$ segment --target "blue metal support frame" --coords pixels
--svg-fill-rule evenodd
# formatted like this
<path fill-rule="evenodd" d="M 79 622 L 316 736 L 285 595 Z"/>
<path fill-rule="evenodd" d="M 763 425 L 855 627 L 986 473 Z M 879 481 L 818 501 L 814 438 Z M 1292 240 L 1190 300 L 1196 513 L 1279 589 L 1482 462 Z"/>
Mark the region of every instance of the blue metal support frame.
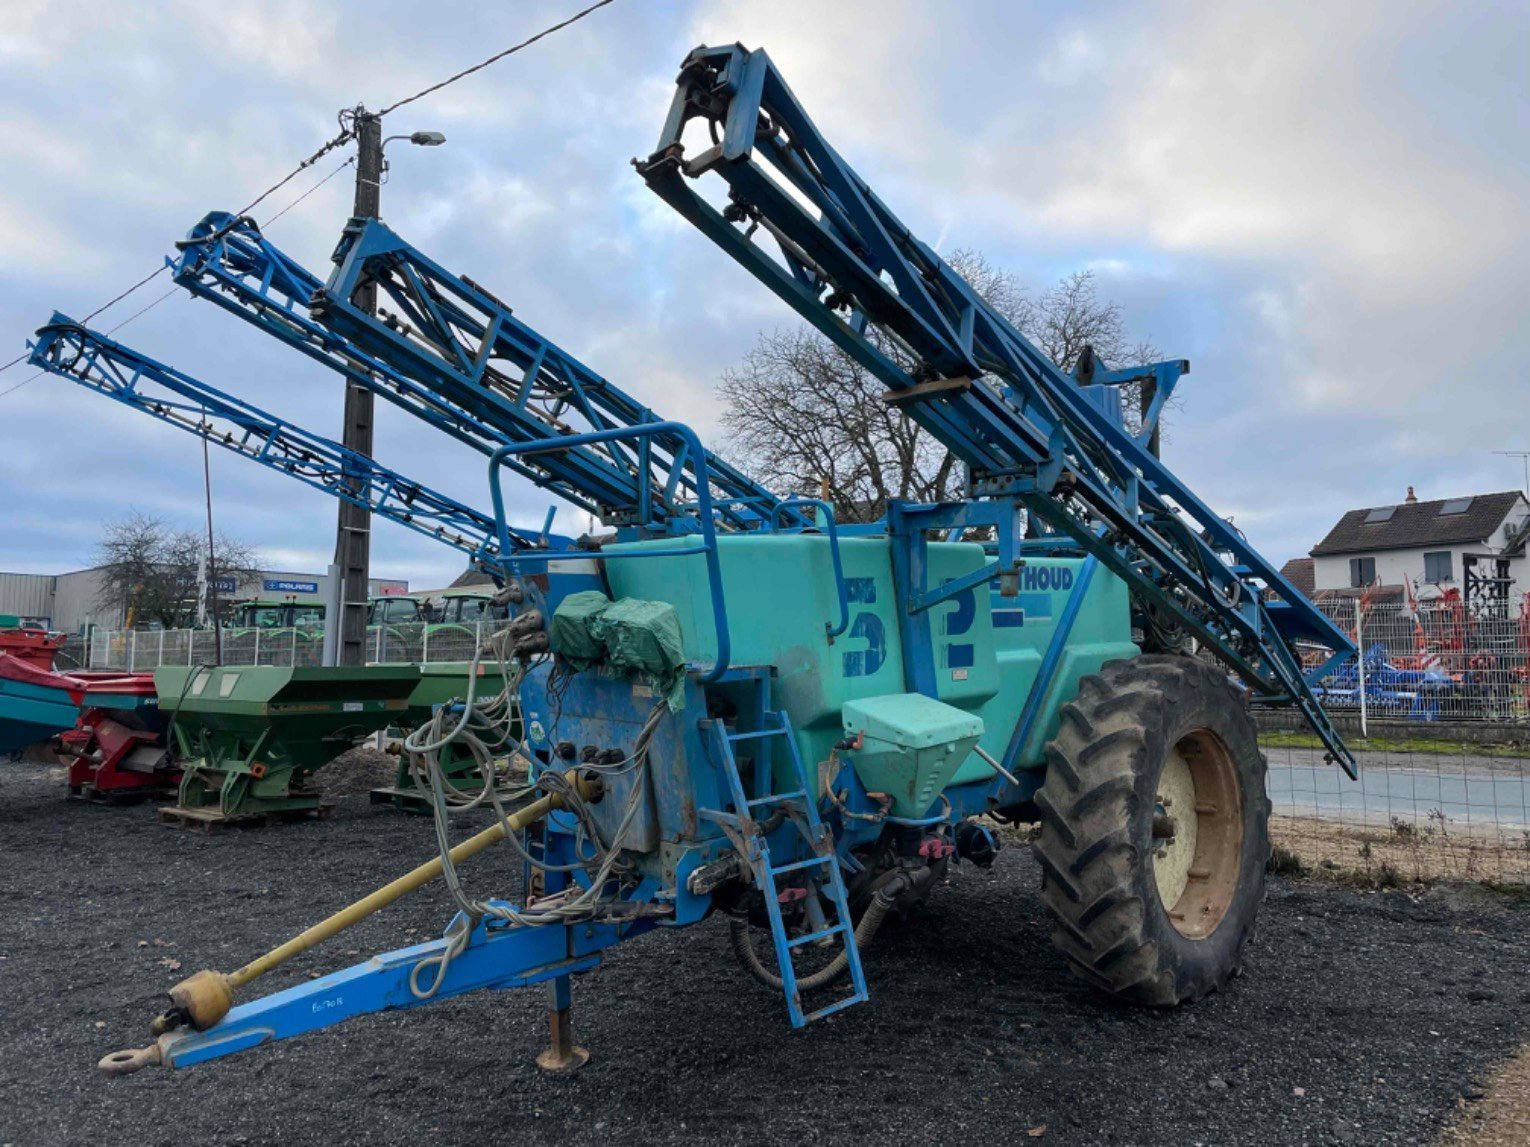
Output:
<path fill-rule="evenodd" d="M 1004 501 L 920 504 L 893 500 L 888 505 L 885 529 L 891 540 L 892 573 L 899 602 L 898 613 L 906 688 L 933 697 L 938 696 L 934 642 L 930 609 L 964 592 L 997 580 L 1003 594 L 1011 597 L 1016 590 L 1018 573 L 1022 566 L 1019 514 L 1014 504 Z M 972 528 L 992 529 L 996 560 L 968 574 L 933 587 L 928 584 L 928 547 L 931 533 L 959 533 Z"/>
<path fill-rule="evenodd" d="M 504 549 L 568 548 L 569 540 L 546 533 L 540 536 L 512 529 L 486 515 L 331 440 L 305 430 L 94 331 L 57 312 L 31 343 L 30 363 L 333 496 L 356 504 L 383 518 L 458 549 L 486 569 L 497 573 Z"/>
<path fill-rule="evenodd" d="M 966 464 L 974 498 L 1012 498 L 1125 581 L 1138 601 L 1171 617 L 1262 694 L 1298 706 L 1338 762 L 1353 775 L 1355 763 L 1304 678 L 1290 644 L 1301 638 L 1353 653 L 1350 640 L 1219 516 L 978 294 L 887 208 L 823 137 L 764 52 L 733 46 L 697 49 L 686 59 L 657 150 L 636 167 L 652 189 L 889 388 L 892 400 Z M 707 120 L 715 143 L 687 159 L 683 136 L 691 119 Z M 719 211 L 690 184 L 712 174 L 726 184 L 730 204 Z M 1184 369 L 1182 361 L 1098 375 L 1151 373 L 1168 391 Z"/>
<path fill-rule="evenodd" d="M 716 635 L 717 660 L 703 671 L 700 679 L 704 684 L 715 681 L 728 671 L 731 654 L 730 639 L 711 496 L 707 456 L 693 430 L 679 422 L 653 422 L 631 427 L 615 428 L 546 441 L 501 447 L 490 455 L 489 478 L 497 531 L 506 531 L 505 507 L 499 470 L 515 457 L 570 451 L 601 443 L 635 441 L 641 444 L 656 438 L 678 440 L 694 465 L 697 478 L 697 520 L 702 544 L 599 554 L 604 561 L 705 554 Z M 512 552 L 502 544 L 501 551 L 509 555 L 502 564 L 507 574 L 519 575 L 522 563 L 548 561 L 559 555 Z M 645 461 L 651 457 L 648 451 L 640 449 L 637 454 Z"/>
<path fill-rule="evenodd" d="M 1092 353 L 1081 357 L 1071 373 L 1081 386 L 1100 385 L 1122 386 L 1126 384 L 1153 382 L 1153 398 L 1148 409 L 1143 415 L 1135 439 L 1145 450 L 1181 376 L 1190 372 L 1189 360 L 1173 360 L 1114 370 L 1106 368 Z"/>
<path fill-rule="evenodd" d="M 235 1007 L 223 1020 L 205 1032 L 183 1031 L 164 1037 L 160 1046 L 164 1066 L 187 1067 L 250 1049 L 268 1042 L 300 1036 L 364 1014 L 415 1007 L 477 990 L 521 987 L 591 970 L 599 964 L 601 951 L 627 937 L 634 927 L 603 923 L 576 926 L 515 927 L 486 920 L 473 929 L 468 946 L 452 959 L 437 991 L 423 1000 L 412 993 L 409 979 L 422 961 L 439 961 L 450 942 L 444 938 L 384 953 L 342 970 Z M 451 928 L 465 925 L 460 915 Z"/>
<path fill-rule="evenodd" d="M 1099 566 L 1098 559 L 1090 555 L 1083 563 L 1043 656 L 1040 666 L 1006 750 L 1003 762 L 1005 769 L 1013 773 L 1023 748 L 1030 738 L 1043 705 L 1051 689 L 1073 628 L 1094 575 Z"/>

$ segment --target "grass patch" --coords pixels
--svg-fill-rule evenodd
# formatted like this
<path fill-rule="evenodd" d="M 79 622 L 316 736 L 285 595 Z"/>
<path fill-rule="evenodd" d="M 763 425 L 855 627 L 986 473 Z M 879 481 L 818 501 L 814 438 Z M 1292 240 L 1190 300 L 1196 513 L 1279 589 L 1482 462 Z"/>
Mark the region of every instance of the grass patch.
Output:
<path fill-rule="evenodd" d="M 1449 830 L 1444 818 L 1435 814 L 1421 824 L 1395 819 L 1390 827 L 1359 827 L 1314 818 L 1274 815 L 1269 823 L 1273 847 L 1270 871 L 1358 887 L 1381 889 L 1430 884 L 1442 880 L 1470 882 L 1492 888 L 1530 890 L 1530 833 L 1468 834 Z"/>

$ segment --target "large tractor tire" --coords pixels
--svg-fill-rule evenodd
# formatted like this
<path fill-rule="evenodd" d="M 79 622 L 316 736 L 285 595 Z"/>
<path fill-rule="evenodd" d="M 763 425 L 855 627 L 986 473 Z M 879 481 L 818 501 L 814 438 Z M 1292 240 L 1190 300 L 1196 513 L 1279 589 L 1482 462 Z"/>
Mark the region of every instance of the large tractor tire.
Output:
<path fill-rule="evenodd" d="M 1077 699 L 1062 706 L 1059 735 L 1047 745 L 1047 775 L 1036 798 L 1042 828 L 1033 848 L 1043 870 L 1042 899 L 1056 920 L 1053 941 L 1080 979 L 1113 997 L 1136 1004 L 1165 1007 L 1200 998 L 1236 975 L 1263 897 L 1269 847 L 1265 766 L 1244 701 L 1220 669 L 1187 657 L 1147 655 L 1106 664 L 1099 673 L 1082 678 Z"/>

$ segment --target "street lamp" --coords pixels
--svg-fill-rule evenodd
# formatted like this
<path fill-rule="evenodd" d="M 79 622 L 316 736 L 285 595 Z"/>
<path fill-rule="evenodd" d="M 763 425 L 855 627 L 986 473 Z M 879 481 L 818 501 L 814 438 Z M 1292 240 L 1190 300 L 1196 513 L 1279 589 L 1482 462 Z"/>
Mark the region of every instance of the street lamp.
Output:
<path fill-rule="evenodd" d="M 410 143 L 419 146 L 440 146 L 446 142 L 446 138 L 443 133 L 432 131 L 417 131 L 412 133 L 395 135 L 388 137 L 381 142 L 384 148 L 388 142 L 399 139 L 408 139 Z"/>
<path fill-rule="evenodd" d="M 415 146 L 433 147 L 443 145 L 446 141 L 445 134 L 434 131 L 417 131 L 412 133 L 394 135 L 382 139 L 378 146 L 376 156 L 381 180 L 385 178 L 390 169 L 390 165 L 384 154 L 387 144 L 395 140 L 406 140 Z"/>

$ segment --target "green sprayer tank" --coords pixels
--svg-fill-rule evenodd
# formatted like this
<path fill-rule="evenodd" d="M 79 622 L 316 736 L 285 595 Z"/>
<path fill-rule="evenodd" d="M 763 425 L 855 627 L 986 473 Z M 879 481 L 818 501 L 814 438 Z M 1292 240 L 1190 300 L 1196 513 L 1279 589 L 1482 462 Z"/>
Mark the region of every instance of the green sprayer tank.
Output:
<path fill-rule="evenodd" d="M 718 550 L 730 628 L 732 664 L 774 666 L 777 698 L 790 715 L 804 761 L 823 762 L 846 733 L 857 701 L 908 694 L 889 542 L 884 538 L 846 538 L 839 541 L 848 601 L 849 628 L 831 643 L 825 640 L 825 623 L 838 619 L 839 607 L 829 540 L 819 534 L 719 537 Z M 1030 558 L 1019 574 L 1018 592 L 1009 598 L 983 585 L 930 608 L 935 657 L 936 700 L 979 719 L 983 730 L 975 742 L 965 729 L 946 731 L 961 742 L 960 760 L 942 762 L 942 787 L 991 777 L 995 771 L 970 749 L 974 744 L 1003 760 L 1084 563 L 1080 558 Z M 1115 576 L 1092 577 L 1060 650 L 1059 662 L 1013 763 L 1022 770 L 1044 764 L 1043 746 L 1057 733 L 1059 706 L 1077 696 L 1079 679 L 1114 659 L 1134 656 L 1127 590 Z M 605 562 L 612 595 L 668 602 L 678 611 L 686 657 L 704 664 L 716 657 L 716 635 L 704 556 Z M 970 575 L 991 560 L 979 544 L 931 543 L 929 585 Z M 890 779 L 880 766 L 876 775 L 860 777 L 869 791 L 885 791 Z M 605 547 L 605 555 L 674 544 L 659 541 Z M 902 768 L 921 769 L 911 744 Z M 918 739 L 917 719 L 906 732 Z"/>

